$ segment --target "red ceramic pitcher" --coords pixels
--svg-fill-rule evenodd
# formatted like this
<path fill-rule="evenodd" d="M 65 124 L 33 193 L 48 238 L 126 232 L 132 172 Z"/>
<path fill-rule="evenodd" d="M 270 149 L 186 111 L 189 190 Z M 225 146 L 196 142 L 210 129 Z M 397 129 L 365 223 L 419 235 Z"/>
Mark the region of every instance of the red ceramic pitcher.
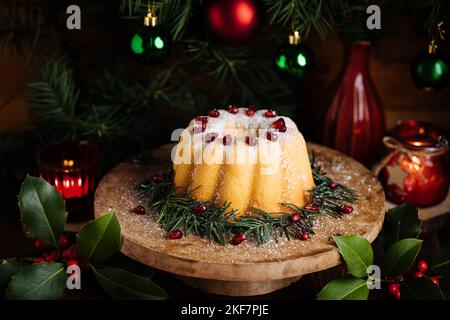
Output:
<path fill-rule="evenodd" d="M 358 41 L 350 43 L 346 48 L 346 60 L 343 68 L 335 84 L 331 98 L 326 105 L 324 116 L 324 124 L 322 132 L 322 140 L 324 144 L 345 153 L 367 165 L 371 164 L 377 157 L 380 151 L 385 124 L 383 110 L 369 73 L 369 57 L 372 44 L 368 41 Z"/>

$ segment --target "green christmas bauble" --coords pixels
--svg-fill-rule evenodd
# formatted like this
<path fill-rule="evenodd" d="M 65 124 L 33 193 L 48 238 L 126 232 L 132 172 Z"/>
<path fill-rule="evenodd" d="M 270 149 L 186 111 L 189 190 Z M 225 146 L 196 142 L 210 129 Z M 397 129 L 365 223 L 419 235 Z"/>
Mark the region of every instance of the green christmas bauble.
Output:
<path fill-rule="evenodd" d="M 170 53 L 170 40 L 168 34 L 163 26 L 159 25 L 154 26 L 145 26 L 136 32 L 132 38 L 131 43 L 131 50 L 143 63 L 151 65 L 160 63 L 167 59 Z"/>
<path fill-rule="evenodd" d="M 426 91 L 433 90 L 439 90 L 443 88 L 448 84 L 450 79 L 449 74 L 449 65 L 448 60 L 446 60 L 444 56 L 438 53 L 430 53 L 426 51 L 421 51 L 414 59 L 411 66 L 411 71 L 413 80 L 416 86 L 421 89 Z"/>
<path fill-rule="evenodd" d="M 275 69 L 280 76 L 288 80 L 303 80 L 309 75 L 315 63 L 315 59 L 313 51 L 304 43 L 296 44 L 284 43 L 276 50 L 274 57 L 274 65 Z"/>

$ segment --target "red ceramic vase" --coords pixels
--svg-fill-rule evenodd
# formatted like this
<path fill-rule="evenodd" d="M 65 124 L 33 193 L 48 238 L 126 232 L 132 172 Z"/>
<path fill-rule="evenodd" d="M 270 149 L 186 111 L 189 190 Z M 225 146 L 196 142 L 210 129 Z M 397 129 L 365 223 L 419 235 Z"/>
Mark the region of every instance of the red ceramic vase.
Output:
<path fill-rule="evenodd" d="M 377 157 L 380 151 L 385 124 L 383 110 L 369 73 L 369 57 L 371 49 L 371 43 L 367 41 L 358 41 L 350 44 L 346 49 L 346 60 L 343 68 L 335 84 L 335 88 L 330 100 L 326 105 L 322 135 L 322 140 L 324 144 L 347 154 L 366 165 L 370 165 Z"/>

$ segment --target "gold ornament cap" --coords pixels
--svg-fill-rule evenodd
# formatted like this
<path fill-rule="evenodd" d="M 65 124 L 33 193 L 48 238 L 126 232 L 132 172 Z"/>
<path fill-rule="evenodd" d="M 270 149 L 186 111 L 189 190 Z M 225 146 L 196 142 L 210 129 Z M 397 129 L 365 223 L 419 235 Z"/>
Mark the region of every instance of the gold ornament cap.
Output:
<path fill-rule="evenodd" d="M 148 12 L 147 16 L 144 19 L 144 25 L 147 26 L 151 26 L 153 27 L 157 25 L 158 23 L 158 17 L 152 14 L 152 12 Z"/>
<path fill-rule="evenodd" d="M 293 32 L 289 34 L 289 44 L 292 45 L 298 45 L 301 41 L 301 37 L 299 31 L 293 31 Z"/>

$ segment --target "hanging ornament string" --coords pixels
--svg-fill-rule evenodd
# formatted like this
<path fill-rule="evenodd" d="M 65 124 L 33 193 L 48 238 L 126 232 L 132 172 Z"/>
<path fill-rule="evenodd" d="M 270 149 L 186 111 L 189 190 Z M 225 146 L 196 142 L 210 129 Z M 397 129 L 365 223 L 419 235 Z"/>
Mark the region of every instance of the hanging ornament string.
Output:
<path fill-rule="evenodd" d="M 438 47 L 438 43 L 437 45 L 438 40 L 445 40 L 444 33 L 445 35 L 445 29 L 444 31 L 442 27 L 443 25 L 443 21 L 442 21 L 438 23 L 436 28 L 432 35 L 430 43 L 428 46 L 428 53 L 430 54 L 434 54 L 436 51 Z"/>

